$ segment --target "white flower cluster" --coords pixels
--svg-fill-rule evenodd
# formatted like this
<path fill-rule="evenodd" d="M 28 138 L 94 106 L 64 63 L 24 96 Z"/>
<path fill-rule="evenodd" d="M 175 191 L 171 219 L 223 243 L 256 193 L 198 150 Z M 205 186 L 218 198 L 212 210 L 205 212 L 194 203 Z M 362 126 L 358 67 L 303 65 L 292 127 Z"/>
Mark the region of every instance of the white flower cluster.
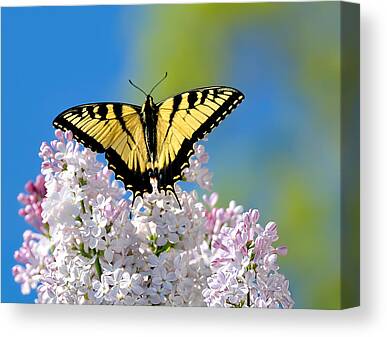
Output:
<path fill-rule="evenodd" d="M 176 192 L 181 204 L 181 209 L 174 196 L 156 191 L 136 200 L 132 209 L 126 197 L 126 191 L 113 177 L 112 172 L 96 158 L 96 154 L 73 141 L 71 132 L 64 133 L 56 130 L 57 140 L 42 144 L 40 155 L 43 160 L 42 171 L 45 181 L 46 194 L 41 204 L 42 234 L 30 234 L 15 258 L 25 266 L 14 266 L 15 281 L 22 284 L 23 293 L 28 293 L 31 288 L 37 288 L 37 303 L 106 304 L 141 305 L 203 306 L 224 306 L 291 307 L 293 303 L 289 293 L 287 280 L 279 274 L 275 259 L 281 248 L 274 249 L 271 245 L 274 240 L 272 231 L 255 226 L 254 243 L 249 235 L 246 241 L 242 207 L 231 203 L 227 210 L 214 208 L 217 198 L 216 194 L 204 198 L 204 203 L 199 201 L 196 191 L 186 192 L 176 186 Z M 195 156 L 190 160 L 191 166 L 185 173 L 186 180 L 195 182 L 204 188 L 211 189 L 211 174 L 201 165 L 209 159 L 202 145 L 195 146 Z"/>

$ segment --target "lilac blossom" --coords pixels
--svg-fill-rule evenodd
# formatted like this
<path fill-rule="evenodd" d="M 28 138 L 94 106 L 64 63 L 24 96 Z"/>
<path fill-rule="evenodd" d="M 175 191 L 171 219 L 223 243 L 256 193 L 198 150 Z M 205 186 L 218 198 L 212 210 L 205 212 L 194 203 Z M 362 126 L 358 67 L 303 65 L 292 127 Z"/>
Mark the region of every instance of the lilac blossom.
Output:
<path fill-rule="evenodd" d="M 20 263 L 12 268 L 12 272 L 16 283 L 21 283 L 21 292 L 24 294 L 30 294 L 31 289 L 35 289 L 41 280 L 41 274 L 44 273 L 46 266 L 53 260 L 49 253 L 50 243 L 47 237 L 41 234 L 28 230 L 24 232 L 23 237 L 24 241 L 22 247 L 14 253 L 15 260 Z"/>
<path fill-rule="evenodd" d="M 44 197 L 46 193 L 45 182 L 43 175 L 37 175 L 35 182 L 29 181 L 25 184 L 25 189 L 26 193 L 20 193 L 17 198 L 19 202 L 25 206 L 19 210 L 19 215 L 24 217 L 25 221 L 41 232 L 45 231 L 42 221 L 42 215 L 41 217 L 42 209 L 41 204 Z"/>
<path fill-rule="evenodd" d="M 292 307 L 293 301 L 288 290 L 288 281 L 278 272 L 277 255 L 286 255 L 288 249 L 284 246 L 273 247 L 273 242 L 278 241 L 277 226 L 271 222 L 263 229 L 257 224 L 260 214 L 256 211 L 243 212 L 243 208 L 231 200 L 227 208 L 215 208 L 218 196 L 215 192 L 200 199 L 196 191 L 186 192 L 176 185 L 176 193 L 182 208 L 173 195 L 158 192 L 156 184 L 151 193 L 135 200 L 134 205 L 127 199 L 125 190 L 105 164 L 97 160 L 96 154 L 73 140 L 72 133 L 55 130 L 56 139 L 42 144 L 39 155 L 42 159 L 41 174 L 34 183 L 28 183 L 26 189 L 29 194 L 18 198 L 25 206 L 23 216 L 41 233 L 25 232 L 23 245 L 14 255 L 19 264 L 12 269 L 15 281 L 21 284 L 22 292 L 26 294 L 36 288 L 38 303 L 193 306 L 250 307 Z M 194 145 L 195 153 L 190 159 L 190 167 L 184 171 L 185 180 L 194 183 L 211 192 L 212 187 L 211 174 L 204 165 L 209 161 L 203 145 Z"/>
<path fill-rule="evenodd" d="M 287 248 L 283 246 L 274 247 L 273 243 L 279 239 L 276 224 L 272 222 L 267 223 L 265 227 L 261 227 L 258 222 L 260 216 L 258 210 L 251 210 L 243 214 L 235 223 L 229 222 L 222 224 L 212 244 L 211 266 L 213 273 L 208 279 L 208 287 L 202 292 L 208 306 L 283 308 L 293 308 L 294 302 L 289 291 L 289 282 L 279 271 L 277 260 L 278 255 L 287 255 Z"/>

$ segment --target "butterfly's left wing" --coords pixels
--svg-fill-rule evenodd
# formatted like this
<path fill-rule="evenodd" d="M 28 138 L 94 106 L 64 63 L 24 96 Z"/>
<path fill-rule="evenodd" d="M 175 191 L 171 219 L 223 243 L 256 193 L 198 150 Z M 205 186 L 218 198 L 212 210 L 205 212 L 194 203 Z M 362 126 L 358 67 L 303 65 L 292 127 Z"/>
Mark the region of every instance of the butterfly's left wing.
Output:
<path fill-rule="evenodd" d="M 182 178 L 182 173 L 185 168 L 189 166 L 189 158 L 194 152 L 193 147 L 196 142 L 201 139 L 220 123 L 244 98 L 244 95 L 238 90 L 228 87 L 205 87 L 186 92 L 167 99 L 165 101 L 158 104 L 157 139 L 157 150 L 158 158 L 157 165 L 159 173 L 158 185 L 159 189 L 167 191 L 174 191 L 174 183 Z"/>
<path fill-rule="evenodd" d="M 54 119 L 53 124 L 56 128 L 64 130 L 71 130 L 75 138 L 85 146 L 92 150 L 100 153 L 105 152 L 105 156 L 108 162 L 109 168 L 115 172 L 116 178 L 123 181 L 126 187 L 132 191 L 135 197 L 140 196 L 145 192 L 151 193 L 152 189 L 147 172 L 147 164 L 149 161 L 149 155 L 147 151 L 142 123 L 140 116 L 141 107 L 124 103 L 112 102 L 102 103 L 94 103 L 81 105 L 73 107 L 63 112 Z"/>

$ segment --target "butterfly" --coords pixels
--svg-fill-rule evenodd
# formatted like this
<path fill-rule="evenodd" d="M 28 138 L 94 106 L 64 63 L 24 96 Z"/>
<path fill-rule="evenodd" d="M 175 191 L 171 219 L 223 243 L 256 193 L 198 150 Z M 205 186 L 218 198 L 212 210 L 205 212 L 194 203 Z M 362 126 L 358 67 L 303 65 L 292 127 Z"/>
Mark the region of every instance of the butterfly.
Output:
<path fill-rule="evenodd" d="M 150 178 L 157 179 L 157 189 L 174 194 L 179 205 L 181 207 L 174 188 L 175 183 L 182 179 L 184 170 L 189 166 L 189 158 L 194 152 L 194 144 L 204 137 L 238 106 L 245 97 L 239 90 L 230 87 L 220 86 L 213 86 L 194 89 L 168 98 L 156 104 L 151 94 L 167 75 L 162 78 L 148 94 L 131 81 L 128 81 L 146 96 L 146 100 L 142 106 L 125 103 L 115 102 L 92 103 L 75 106 L 64 111 L 55 118 L 53 122 L 54 127 L 65 131 L 71 130 L 75 139 L 91 150 L 100 153 L 104 153 L 109 167 L 115 174 L 133 194 L 132 205 L 138 196 L 143 197 L 143 193 L 152 193 L 153 189 Z"/>

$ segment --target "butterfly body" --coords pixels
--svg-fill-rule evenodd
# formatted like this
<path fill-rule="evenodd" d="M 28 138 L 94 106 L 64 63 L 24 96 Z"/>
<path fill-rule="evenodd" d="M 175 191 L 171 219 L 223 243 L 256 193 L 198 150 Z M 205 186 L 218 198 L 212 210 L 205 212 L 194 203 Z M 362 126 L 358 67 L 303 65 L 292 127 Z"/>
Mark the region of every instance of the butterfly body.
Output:
<path fill-rule="evenodd" d="M 243 100 L 244 96 L 240 91 L 227 87 L 205 87 L 182 93 L 155 104 L 152 97 L 147 95 L 144 104 L 140 106 L 124 103 L 107 102 L 79 105 L 66 110 L 56 117 L 53 123 L 54 127 L 64 130 L 71 130 L 76 139 L 90 149 L 100 153 L 104 152 L 110 169 L 114 171 L 117 179 L 122 180 L 127 188 L 133 192 L 133 199 L 146 193 L 151 193 L 153 189 L 150 178 L 156 178 L 158 189 L 175 194 L 174 187 L 175 182 L 182 179 L 183 172 L 189 165 L 189 158 L 194 152 L 194 144 L 205 136 L 214 128 Z"/>
<path fill-rule="evenodd" d="M 152 168 L 154 168 L 154 164 L 157 159 L 157 143 L 156 132 L 155 132 L 157 124 L 158 115 L 157 114 L 157 108 L 154 103 L 152 96 L 148 95 L 147 96 L 146 100 L 142 107 L 141 111 L 141 115 L 142 123 L 144 130 L 144 135 L 149 156 L 149 158 L 152 162 Z"/>

